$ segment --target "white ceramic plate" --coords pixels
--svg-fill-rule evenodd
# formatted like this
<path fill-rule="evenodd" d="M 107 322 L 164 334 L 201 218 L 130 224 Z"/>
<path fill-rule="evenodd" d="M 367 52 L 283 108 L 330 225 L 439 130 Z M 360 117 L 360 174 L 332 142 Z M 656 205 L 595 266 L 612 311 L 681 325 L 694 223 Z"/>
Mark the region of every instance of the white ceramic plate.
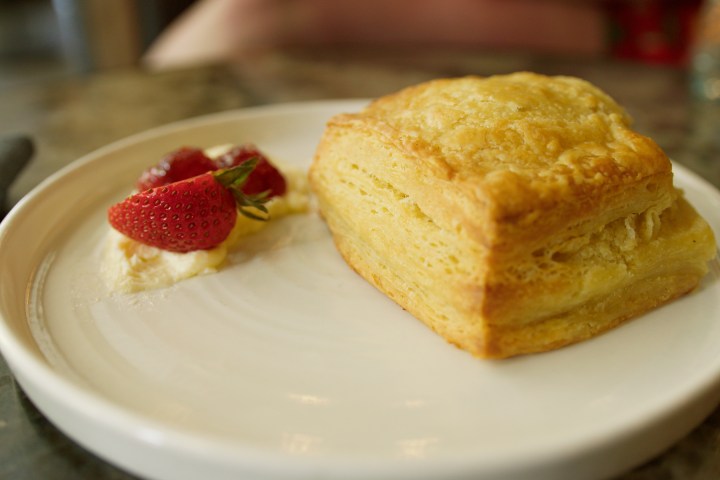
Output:
<path fill-rule="evenodd" d="M 248 241 L 221 273 L 192 279 L 166 289 L 131 295 L 108 295 L 98 275 L 99 248 L 105 231 L 105 208 L 126 193 L 138 173 L 164 153 L 181 145 L 209 146 L 220 143 L 253 141 L 281 162 L 307 167 L 327 117 L 337 112 L 358 110 L 362 103 L 348 101 L 275 106 L 209 116 L 150 131 L 95 152 L 45 182 L 19 204 L 0 228 L 0 349 L 24 389 L 51 421 L 82 445 L 131 472 L 154 479 L 241 478 L 476 479 L 481 478 L 584 479 L 614 475 L 655 455 L 699 423 L 717 404 L 720 375 L 720 271 L 718 263 L 696 292 L 596 339 L 551 353 L 497 362 L 478 360 L 452 347 L 359 278 L 340 260 L 320 219 L 314 213 L 283 220 Z M 720 233 L 720 193 L 679 166 L 676 181 Z"/>

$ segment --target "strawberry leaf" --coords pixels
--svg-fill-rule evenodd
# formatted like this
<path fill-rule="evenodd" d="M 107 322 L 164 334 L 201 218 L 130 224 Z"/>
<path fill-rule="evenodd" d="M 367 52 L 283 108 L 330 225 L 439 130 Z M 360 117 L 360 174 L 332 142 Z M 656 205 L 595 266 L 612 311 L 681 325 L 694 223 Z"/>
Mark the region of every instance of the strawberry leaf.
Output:
<path fill-rule="evenodd" d="M 246 182 L 250 174 L 254 169 L 258 162 L 258 158 L 253 158 L 237 166 L 216 171 L 213 175 L 218 182 L 225 187 L 231 189 L 240 189 Z"/>
<path fill-rule="evenodd" d="M 269 219 L 269 213 L 264 203 L 269 200 L 269 191 L 262 192 L 258 194 L 249 195 L 244 193 L 242 189 L 254 169 L 259 162 L 259 158 L 254 157 L 237 166 L 225 169 L 222 169 L 212 173 L 213 177 L 224 187 L 230 191 L 235 199 L 239 211 L 242 215 L 255 220 L 266 221 Z M 256 211 L 262 212 L 265 215 L 259 215 Z"/>

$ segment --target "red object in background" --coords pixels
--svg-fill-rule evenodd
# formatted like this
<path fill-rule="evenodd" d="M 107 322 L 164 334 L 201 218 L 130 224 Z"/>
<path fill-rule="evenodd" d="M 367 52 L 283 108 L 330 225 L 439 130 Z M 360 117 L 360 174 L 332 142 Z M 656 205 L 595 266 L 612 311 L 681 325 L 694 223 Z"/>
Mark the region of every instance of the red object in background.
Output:
<path fill-rule="evenodd" d="M 614 57 L 658 64 L 681 65 L 687 63 L 695 29 L 696 20 L 701 4 L 701 0 L 631 0 L 627 1 L 611 0 L 606 4 L 610 25 L 610 52 Z"/>

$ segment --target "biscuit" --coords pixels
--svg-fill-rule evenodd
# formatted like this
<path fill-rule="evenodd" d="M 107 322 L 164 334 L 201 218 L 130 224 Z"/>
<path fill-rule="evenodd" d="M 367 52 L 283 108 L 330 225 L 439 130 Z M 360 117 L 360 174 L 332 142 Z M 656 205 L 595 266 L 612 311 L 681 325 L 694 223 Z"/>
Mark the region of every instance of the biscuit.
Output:
<path fill-rule="evenodd" d="M 588 339 L 692 290 L 705 274 L 717 248 L 711 229 L 673 185 L 672 163 L 654 141 L 631 130 L 629 117 L 615 101 L 588 82 L 573 77 L 549 77 L 525 72 L 508 75 L 434 80 L 376 100 L 358 114 L 340 114 L 330 120 L 318 146 L 308 177 L 339 253 L 355 271 L 451 343 L 481 358 L 500 358 L 545 351 Z"/>

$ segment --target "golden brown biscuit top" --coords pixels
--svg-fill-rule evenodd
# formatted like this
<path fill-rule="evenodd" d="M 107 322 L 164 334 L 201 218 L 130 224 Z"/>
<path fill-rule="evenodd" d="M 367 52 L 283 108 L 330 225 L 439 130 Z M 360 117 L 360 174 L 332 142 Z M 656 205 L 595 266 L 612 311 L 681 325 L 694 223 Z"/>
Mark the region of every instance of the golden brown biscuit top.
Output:
<path fill-rule="evenodd" d="M 585 81 L 570 77 L 551 77 L 524 72 L 486 78 L 470 77 L 437 80 L 406 89 L 373 102 L 360 116 L 381 121 L 409 142 L 446 162 L 452 176 L 464 178 L 490 175 L 494 172 L 512 172 L 529 180 L 540 179 L 551 182 L 598 183 L 632 181 L 670 168 L 668 160 L 654 142 L 630 130 L 630 120 L 622 108 L 602 91 Z"/>
<path fill-rule="evenodd" d="M 669 206 L 677 195 L 672 185 L 672 166 L 666 155 L 652 140 L 632 131 L 628 114 L 606 94 L 586 81 L 570 77 L 552 77 L 522 72 L 485 78 L 471 77 L 430 81 L 378 99 L 359 113 L 338 115 L 330 120 L 326 141 L 334 136 L 346 134 L 375 139 L 400 154 L 386 158 L 366 157 L 370 171 L 380 168 L 396 188 L 412 198 L 420 209 L 448 229 L 461 232 L 487 246 L 522 242 L 578 225 L 587 230 L 613 216 L 642 210 L 652 205 Z"/>

